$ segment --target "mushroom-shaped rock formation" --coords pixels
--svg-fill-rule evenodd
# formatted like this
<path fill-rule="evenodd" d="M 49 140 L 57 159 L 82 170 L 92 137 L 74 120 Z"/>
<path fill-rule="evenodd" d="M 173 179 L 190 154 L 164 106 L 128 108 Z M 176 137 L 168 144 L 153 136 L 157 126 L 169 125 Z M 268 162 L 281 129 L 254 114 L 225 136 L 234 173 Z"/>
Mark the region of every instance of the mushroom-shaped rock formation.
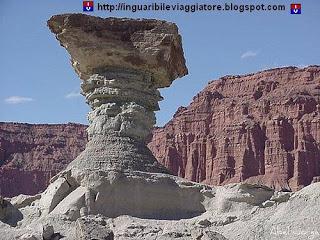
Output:
<path fill-rule="evenodd" d="M 155 123 L 155 116 L 154 111 L 159 110 L 158 101 L 162 99 L 157 88 L 168 87 L 177 78 L 187 74 L 181 42 L 181 37 L 175 24 L 157 20 L 140 20 L 109 18 L 105 19 L 81 14 L 65 14 L 52 17 L 48 22 L 49 27 L 61 44 L 70 53 L 72 65 L 82 80 L 81 86 L 82 92 L 92 109 L 88 117 L 90 125 L 88 129 L 89 142 L 85 150 L 70 166 L 82 169 L 116 170 L 127 171 L 168 172 L 156 160 L 145 144 L 145 140 Z"/>
<path fill-rule="evenodd" d="M 49 28 L 70 54 L 72 64 L 82 81 L 81 85 L 82 93 L 85 97 L 92 110 L 89 114 L 89 124 L 88 131 L 89 141 L 85 149 L 65 170 L 52 179 L 52 183 L 43 194 L 40 203 L 43 214 L 55 213 L 60 214 L 69 214 L 72 219 L 76 219 L 82 215 L 93 214 L 102 214 L 109 217 L 114 217 L 125 214 L 141 217 L 164 219 L 175 219 L 192 217 L 204 211 L 202 191 L 203 185 L 190 183 L 168 174 L 168 170 L 158 163 L 150 151 L 146 146 L 145 141 L 155 123 L 155 116 L 154 111 L 159 110 L 158 102 L 161 98 L 158 88 L 167 87 L 177 78 L 187 74 L 181 41 L 181 37 L 175 24 L 157 20 L 143 20 L 108 18 L 105 19 L 81 14 L 65 14 L 52 17 L 48 22 Z"/>

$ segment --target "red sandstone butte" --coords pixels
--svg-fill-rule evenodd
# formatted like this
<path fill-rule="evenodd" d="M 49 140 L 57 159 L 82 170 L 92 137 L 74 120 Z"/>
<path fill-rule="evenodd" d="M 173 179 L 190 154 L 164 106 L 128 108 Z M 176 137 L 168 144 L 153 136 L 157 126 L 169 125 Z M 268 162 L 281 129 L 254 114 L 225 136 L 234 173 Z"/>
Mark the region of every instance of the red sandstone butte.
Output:
<path fill-rule="evenodd" d="M 38 124 L 34 125 L 30 124 L 14 123 L 0 123 L 0 195 L 8 197 L 14 196 L 20 194 L 35 194 L 45 189 L 49 182 L 50 178 L 61 170 L 71 161 L 84 150 L 87 139 L 85 130 L 87 126 L 78 124 Z"/>
<path fill-rule="evenodd" d="M 306 68 L 287 67 L 269 70 L 241 76 L 226 76 L 215 81 L 211 81 L 205 89 L 195 96 L 189 107 L 180 107 L 172 119 L 164 127 L 155 129 L 149 147 L 159 161 L 177 175 L 190 180 L 215 185 L 244 181 L 261 183 L 277 189 L 290 190 L 297 190 L 319 179 L 320 173 L 320 66 L 311 66 Z"/>

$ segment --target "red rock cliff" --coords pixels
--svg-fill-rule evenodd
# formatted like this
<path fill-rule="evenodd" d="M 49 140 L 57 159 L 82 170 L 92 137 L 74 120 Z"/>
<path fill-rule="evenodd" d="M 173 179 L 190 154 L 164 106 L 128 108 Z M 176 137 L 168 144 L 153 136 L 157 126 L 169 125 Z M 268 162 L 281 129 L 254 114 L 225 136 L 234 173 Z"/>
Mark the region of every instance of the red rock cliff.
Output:
<path fill-rule="evenodd" d="M 311 66 L 303 69 L 293 67 L 279 68 L 241 76 L 227 76 L 215 81 L 210 82 L 207 87 L 196 96 L 188 107 L 179 108 L 172 120 L 163 127 L 155 129 L 149 147 L 160 162 L 173 171 L 173 173 L 190 180 L 216 185 L 242 181 L 259 182 L 278 189 L 296 190 L 315 181 L 320 174 L 320 66 Z"/>
<path fill-rule="evenodd" d="M 10 197 L 21 193 L 28 194 L 35 194 L 45 189 L 48 184 L 51 177 L 61 170 L 83 150 L 87 141 L 85 130 L 86 126 L 78 124 L 59 124 L 55 125 L 41 124 L 34 125 L 30 124 L 0 123 L 0 195 Z"/>

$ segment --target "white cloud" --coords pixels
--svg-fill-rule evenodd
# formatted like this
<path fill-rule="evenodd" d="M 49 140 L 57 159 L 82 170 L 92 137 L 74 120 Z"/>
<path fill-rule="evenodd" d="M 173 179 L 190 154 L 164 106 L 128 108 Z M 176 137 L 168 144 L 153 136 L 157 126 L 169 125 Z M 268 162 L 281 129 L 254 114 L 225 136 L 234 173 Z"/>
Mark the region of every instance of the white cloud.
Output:
<path fill-rule="evenodd" d="M 68 99 L 73 98 L 80 97 L 81 96 L 80 92 L 73 91 L 69 93 L 64 97 Z"/>
<path fill-rule="evenodd" d="M 34 99 L 29 97 L 17 96 L 11 96 L 7 98 L 4 101 L 8 104 L 18 104 L 34 101 Z"/>
<path fill-rule="evenodd" d="M 252 57 L 256 57 L 258 55 L 258 51 L 254 51 L 250 50 L 245 52 L 241 55 L 241 59 L 249 58 Z"/>

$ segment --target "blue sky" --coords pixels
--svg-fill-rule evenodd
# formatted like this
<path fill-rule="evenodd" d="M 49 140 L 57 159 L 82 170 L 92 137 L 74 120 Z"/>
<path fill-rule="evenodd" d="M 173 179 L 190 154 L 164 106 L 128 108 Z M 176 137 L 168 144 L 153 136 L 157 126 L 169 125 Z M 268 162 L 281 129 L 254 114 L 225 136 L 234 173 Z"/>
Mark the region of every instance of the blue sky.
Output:
<path fill-rule="evenodd" d="M 285 4 L 288 11 L 280 12 L 257 12 L 253 13 L 219 12 L 183 13 L 184 12 L 138 13 L 121 12 L 113 13 L 96 11 L 90 15 L 109 17 L 157 18 L 175 22 L 178 26 L 183 38 L 183 45 L 189 71 L 189 75 L 175 81 L 173 85 L 169 88 L 161 90 L 164 99 L 160 104 L 161 109 L 157 114 L 157 125 L 163 125 L 170 119 L 179 106 L 187 106 L 194 95 L 205 87 L 209 81 L 225 75 L 250 73 L 269 68 L 292 65 L 301 66 L 320 64 L 320 0 L 314 0 L 299 1 L 302 5 L 302 15 L 290 15 L 289 10 L 290 1 L 273 0 L 263 1 L 259 3 L 272 4 Z M 46 21 L 54 14 L 77 12 L 82 12 L 82 0 L 31 0 L 27 1 L 15 0 L 1 0 L 0 17 L 0 49 L 1 53 L 0 64 L 1 75 L 0 96 L 0 121 L 9 121 L 35 123 L 63 123 L 70 122 L 87 123 L 86 116 L 89 109 L 82 96 L 79 96 L 80 81 L 69 63 L 69 55 L 59 44 L 46 26 Z M 250 4 L 258 1 L 250 1 L 180 0 L 172 1 L 161 0 L 168 3 L 199 3 L 224 4 L 225 2 L 237 4 Z M 151 3 L 151 0 L 130 0 L 122 2 L 133 3 Z M 119 2 L 121 0 L 96 0 L 95 3 Z"/>

